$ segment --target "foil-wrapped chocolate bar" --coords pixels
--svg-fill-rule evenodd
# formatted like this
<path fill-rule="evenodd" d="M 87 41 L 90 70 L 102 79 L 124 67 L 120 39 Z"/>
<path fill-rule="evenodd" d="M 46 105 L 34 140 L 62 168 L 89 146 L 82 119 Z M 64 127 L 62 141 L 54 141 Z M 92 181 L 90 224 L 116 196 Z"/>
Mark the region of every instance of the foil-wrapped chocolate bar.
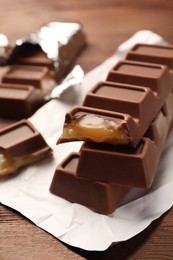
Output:
<path fill-rule="evenodd" d="M 42 136 L 34 126 L 27 120 L 23 119 L 0 130 L 0 177 L 15 173 L 19 168 L 52 156 L 52 149 L 48 145 Z"/>
<path fill-rule="evenodd" d="M 86 44 L 86 38 L 83 32 L 82 25 L 77 23 L 53 22 L 45 25 L 36 32 L 31 34 L 27 37 L 22 39 L 18 39 L 15 44 L 8 43 L 8 39 L 4 35 L 0 35 L 0 64 L 5 66 L 0 66 L 0 82 L 2 83 L 0 86 L 0 98 L 1 102 L 0 107 L 0 118 L 21 119 L 30 117 L 39 107 L 45 103 L 45 98 L 58 84 L 67 75 L 73 64 L 75 59 Z M 26 85 L 30 86 L 30 93 L 32 87 L 32 98 L 25 95 L 24 99 L 24 89 L 16 88 L 16 85 Z M 14 96 L 10 95 L 5 86 L 4 83 L 10 84 L 11 91 L 14 93 Z M 23 112 L 21 112 L 20 107 L 22 110 L 21 103 L 21 98 L 23 105 Z M 15 108 L 15 112 L 13 112 L 14 103 L 16 104 Z M 6 107 L 8 107 L 8 112 L 6 108 Z"/>
<path fill-rule="evenodd" d="M 37 31 L 23 38 L 19 39 L 13 44 L 8 43 L 8 39 L 5 40 L 4 36 L 0 38 L 0 48 L 2 55 L 0 55 L 0 61 L 2 60 L 1 64 L 5 65 L 10 64 L 18 64 L 36 66 L 43 66 L 47 67 L 52 70 L 57 80 L 59 80 L 66 74 L 69 67 L 80 52 L 84 48 L 86 44 L 86 37 L 83 31 L 82 25 L 80 23 L 70 22 L 51 22 L 44 25 Z"/>

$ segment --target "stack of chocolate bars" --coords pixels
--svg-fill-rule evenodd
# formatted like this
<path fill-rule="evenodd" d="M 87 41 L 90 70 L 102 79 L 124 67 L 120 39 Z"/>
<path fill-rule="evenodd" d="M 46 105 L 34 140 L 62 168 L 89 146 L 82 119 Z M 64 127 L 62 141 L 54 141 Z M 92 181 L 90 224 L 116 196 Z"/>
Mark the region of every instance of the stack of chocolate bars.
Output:
<path fill-rule="evenodd" d="M 84 141 L 79 153 L 73 152 L 58 165 L 54 174 L 50 188 L 50 192 L 69 201 L 78 203 L 100 213 L 107 214 L 113 213 L 129 190 L 135 187 L 147 189 L 150 188 L 153 182 L 164 145 L 173 123 L 173 46 L 165 46 L 141 44 L 136 44 L 128 53 L 125 60 L 121 61 L 110 70 L 105 81 L 97 84 L 88 92 L 82 105 L 74 107 L 66 114 L 64 126 L 62 135 L 57 142 L 57 144 L 73 141 Z"/>

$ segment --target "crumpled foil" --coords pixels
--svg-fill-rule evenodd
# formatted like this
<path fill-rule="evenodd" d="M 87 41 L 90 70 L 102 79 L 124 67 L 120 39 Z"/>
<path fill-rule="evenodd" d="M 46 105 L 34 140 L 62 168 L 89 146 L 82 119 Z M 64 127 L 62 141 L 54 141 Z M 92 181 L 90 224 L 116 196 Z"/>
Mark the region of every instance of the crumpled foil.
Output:
<path fill-rule="evenodd" d="M 3 34 L 0 34 L 0 66 L 8 65 L 14 63 L 17 57 L 22 54 L 26 51 L 31 51 L 37 48 L 41 48 L 42 51 L 46 54 L 48 59 L 52 60 L 53 67 L 56 73 L 58 73 L 69 65 L 77 55 L 81 49 L 85 46 L 86 42 L 86 38 L 82 30 L 82 26 L 80 23 L 70 22 L 51 22 L 44 25 L 37 31 L 23 38 L 17 39 L 15 43 L 9 43 L 7 36 Z"/>

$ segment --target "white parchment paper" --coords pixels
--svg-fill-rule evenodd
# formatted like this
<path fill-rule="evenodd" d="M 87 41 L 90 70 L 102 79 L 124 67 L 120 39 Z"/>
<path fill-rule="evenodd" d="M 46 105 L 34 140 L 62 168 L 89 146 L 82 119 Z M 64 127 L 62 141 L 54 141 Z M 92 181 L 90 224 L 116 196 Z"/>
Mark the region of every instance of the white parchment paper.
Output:
<path fill-rule="evenodd" d="M 71 245 L 88 250 L 104 250 L 110 246 L 113 242 L 124 241 L 134 236 L 143 230 L 155 219 L 159 217 L 166 211 L 172 207 L 173 201 L 173 134 L 169 136 L 161 159 L 156 177 L 152 188 L 147 191 L 140 189 L 134 189 L 127 195 L 122 204 L 111 216 L 107 216 L 96 213 L 83 206 L 69 202 L 53 195 L 49 191 L 50 184 L 56 167 L 71 151 L 78 151 L 80 147 L 81 143 L 77 142 L 62 144 L 57 146 L 56 142 L 61 132 L 64 120 L 65 113 L 74 105 L 81 104 L 86 92 L 99 81 L 105 79 L 108 72 L 119 60 L 124 58 L 125 54 L 134 44 L 139 42 L 155 44 L 155 43 L 166 44 L 162 38 L 151 31 L 144 30 L 138 32 L 127 41 L 119 46 L 115 54 L 98 67 L 85 76 L 82 86 L 72 90 L 64 95 L 61 100 L 53 100 L 45 105 L 34 114 L 30 120 L 35 126 L 40 131 L 54 151 L 54 159 L 42 161 L 24 169 L 16 176 L 4 179 L 0 181 L 0 202 L 18 211 L 41 228 L 52 234 L 57 238 Z"/>

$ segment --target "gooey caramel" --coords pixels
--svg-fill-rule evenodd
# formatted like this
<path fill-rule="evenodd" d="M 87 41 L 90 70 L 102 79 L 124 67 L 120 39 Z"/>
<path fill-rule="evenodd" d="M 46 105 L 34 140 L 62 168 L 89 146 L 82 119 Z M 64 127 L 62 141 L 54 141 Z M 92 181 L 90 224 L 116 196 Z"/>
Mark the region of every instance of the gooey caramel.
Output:
<path fill-rule="evenodd" d="M 72 119 L 70 123 L 65 124 L 64 127 L 62 137 L 61 136 L 57 143 L 61 142 L 61 138 L 64 140 L 65 139 L 70 140 L 74 139 L 75 140 L 87 140 L 99 143 L 105 142 L 106 143 L 117 145 L 122 144 L 128 144 L 129 142 L 129 138 L 126 130 L 123 126 L 123 123 L 121 119 L 114 120 L 97 115 L 91 114 L 85 114 L 79 116 L 79 115 L 73 119 Z"/>
<path fill-rule="evenodd" d="M 5 150 L 0 148 L 0 177 L 5 176 L 9 174 L 13 174 L 19 168 L 38 161 L 46 157 L 46 155 L 41 153 L 40 154 L 35 156 L 33 155 L 28 155 L 16 157 L 13 157 L 6 152 Z"/>

